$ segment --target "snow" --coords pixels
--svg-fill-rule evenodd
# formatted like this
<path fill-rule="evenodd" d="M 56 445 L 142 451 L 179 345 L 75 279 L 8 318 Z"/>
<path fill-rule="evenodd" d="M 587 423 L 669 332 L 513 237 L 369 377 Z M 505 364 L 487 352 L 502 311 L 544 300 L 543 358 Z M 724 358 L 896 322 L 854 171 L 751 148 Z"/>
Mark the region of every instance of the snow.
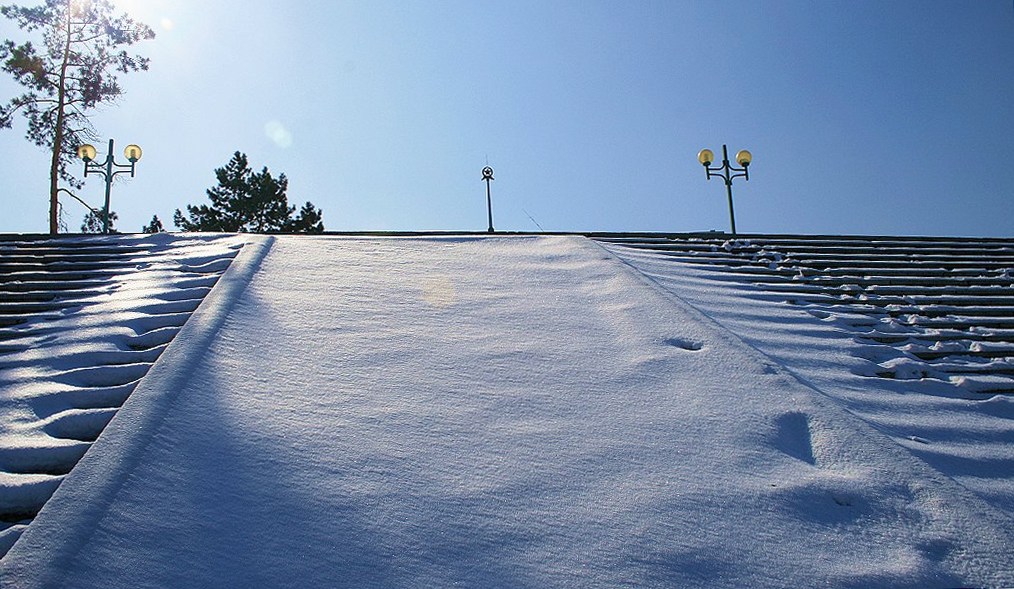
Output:
<path fill-rule="evenodd" d="M 243 244 L 241 237 L 152 235 L 148 236 L 83 237 L 0 242 L 0 261 L 4 270 L 2 300 L 4 324 L 0 332 L 0 522 L 0 555 L 4 554 L 101 432 L 213 285 Z"/>
<path fill-rule="evenodd" d="M 1009 360 L 987 361 L 973 358 L 927 363 L 919 355 L 964 349 L 975 350 L 1007 348 L 989 343 L 963 341 L 969 334 L 953 330 L 937 330 L 920 325 L 927 319 L 919 315 L 877 319 L 855 314 L 858 304 L 847 307 L 807 303 L 785 304 L 786 296 L 771 294 L 775 287 L 755 284 L 748 276 L 715 272 L 699 265 L 685 264 L 660 254 L 609 244 L 604 246 L 651 277 L 661 287 L 688 302 L 814 387 L 950 476 L 1006 512 L 1014 509 L 1014 448 L 1010 443 L 1014 399 L 1009 394 L 995 395 L 990 391 L 1011 389 L 1010 373 Z M 974 331 L 978 339 L 994 338 L 1010 342 L 1009 331 L 988 328 L 988 319 L 977 319 L 983 326 Z M 885 336 L 896 342 L 895 347 L 872 343 Z M 906 443 L 913 437 L 930 442 L 917 447 Z M 950 371 L 968 374 L 964 376 L 947 375 Z M 935 341 L 933 345 L 916 342 Z"/>
<path fill-rule="evenodd" d="M 666 256 L 600 245 L 580 237 L 280 237 L 248 240 L 239 255 L 0 564 L 4 586 L 145 587 L 192 586 L 470 587 L 782 587 L 786 586 L 905 587 L 1001 586 L 1014 584 L 1012 508 L 1002 490 L 1011 476 L 982 492 L 945 463 L 964 452 L 981 461 L 1009 436 L 1010 404 L 1004 399 L 979 402 L 900 393 L 878 405 L 853 388 L 869 381 L 842 367 L 841 349 L 853 341 L 812 315 L 792 310 L 792 333 L 780 335 L 759 317 L 777 303 L 760 299 L 744 303 L 731 282 L 724 292 Z M 951 417 L 995 429 L 985 451 L 950 427 Z M 936 461 L 914 452 L 914 446 L 946 456 Z"/>

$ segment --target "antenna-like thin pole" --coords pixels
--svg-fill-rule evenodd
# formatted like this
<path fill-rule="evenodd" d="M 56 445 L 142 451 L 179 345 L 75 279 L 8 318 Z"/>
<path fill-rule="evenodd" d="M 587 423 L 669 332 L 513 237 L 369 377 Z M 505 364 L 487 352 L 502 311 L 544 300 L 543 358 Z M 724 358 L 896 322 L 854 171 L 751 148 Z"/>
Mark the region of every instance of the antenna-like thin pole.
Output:
<path fill-rule="evenodd" d="M 483 180 L 487 183 L 487 197 L 488 219 L 488 230 L 489 234 L 494 232 L 492 212 L 491 201 L 491 194 L 490 183 L 493 179 L 493 169 L 487 165 L 482 171 Z"/>

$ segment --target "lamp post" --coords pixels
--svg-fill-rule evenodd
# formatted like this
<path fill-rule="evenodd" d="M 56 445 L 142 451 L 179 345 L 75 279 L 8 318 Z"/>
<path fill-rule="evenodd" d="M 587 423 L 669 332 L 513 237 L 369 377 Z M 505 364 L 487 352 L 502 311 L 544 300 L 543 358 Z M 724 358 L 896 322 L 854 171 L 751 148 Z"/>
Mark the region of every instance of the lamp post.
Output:
<path fill-rule="evenodd" d="M 701 150 L 698 155 L 699 162 L 705 167 L 708 180 L 713 174 L 724 179 L 727 189 L 729 211 L 732 237 L 736 237 L 736 229 L 733 204 L 732 189 L 732 179 L 740 177 L 744 177 L 748 182 L 749 178 L 748 168 L 752 160 L 752 154 L 746 150 L 739 151 L 736 155 L 736 160 L 743 168 L 737 168 L 731 165 L 728 158 L 727 146 L 723 144 L 723 161 L 722 166 L 714 168 L 710 167 L 714 159 L 714 153 L 708 149 Z"/>
<path fill-rule="evenodd" d="M 488 225 L 488 232 L 493 233 L 494 231 L 492 214 L 491 201 L 490 182 L 494 179 L 493 174 L 493 168 L 487 166 L 482 169 L 483 180 L 486 182 L 487 188 Z"/>
<path fill-rule="evenodd" d="M 124 156 L 130 161 L 129 165 L 115 163 L 113 153 L 114 141 L 110 138 L 107 155 L 104 162 L 94 162 L 97 155 L 96 148 L 89 144 L 81 145 L 77 151 L 78 156 L 84 161 L 84 176 L 86 177 L 91 174 L 101 174 L 105 180 L 105 197 L 102 212 L 103 220 L 103 234 L 109 234 L 110 197 L 112 180 L 118 174 L 129 172 L 130 176 L 134 176 L 136 162 L 141 158 L 142 152 L 141 148 L 134 144 L 128 145 L 124 151 Z"/>

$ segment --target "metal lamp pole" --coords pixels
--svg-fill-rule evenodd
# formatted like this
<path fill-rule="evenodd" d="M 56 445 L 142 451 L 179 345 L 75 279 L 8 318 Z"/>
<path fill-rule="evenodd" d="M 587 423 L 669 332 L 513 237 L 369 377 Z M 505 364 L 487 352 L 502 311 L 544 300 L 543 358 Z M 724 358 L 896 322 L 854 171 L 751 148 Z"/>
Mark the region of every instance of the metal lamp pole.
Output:
<path fill-rule="evenodd" d="M 141 158 L 142 152 L 140 147 L 134 144 L 128 145 L 124 151 L 124 156 L 130 161 L 129 165 L 115 163 L 113 154 L 114 140 L 110 138 L 106 159 L 103 163 L 94 162 L 97 152 L 95 147 L 89 144 L 81 145 L 77 151 L 78 156 L 84 161 L 84 176 L 86 177 L 91 174 L 98 174 L 103 176 L 105 180 L 105 197 L 102 211 L 103 223 L 103 234 L 109 234 L 110 199 L 112 179 L 118 174 L 129 172 L 130 176 L 134 176 L 136 162 Z"/>
<path fill-rule="evenodd" d="M 491 202 L 490 182 L 493 180 L 493 168 L 487 166 L 482 169 L 483 180 L 487 183 L 487 196 L 488 218 L 488 232 L 493 233 L 494 232 Z"/>
<path fill-rule="evenodd" d="M 740 177 L 750 180 L 748 169 L 752 159 L 752 154 L 746 150 L 739 151 L 736 155 L 736 160 L 743 168 L 737 168 L 731 165 L 728 158 L 727 146 L 723 144 L 723 161 L 722 166 L 714 168 L 710 167 L 714 159 L 714 153 L 708 149 L 701 150 L 698 155 L 699 162 L 705 167 L 707 179 L 711 178 L 713 174 L 724 179 L 727 189 L 729 211 L 732 237 L 736 237 L 736 230 L 732 192 L 732 179 Z"/>

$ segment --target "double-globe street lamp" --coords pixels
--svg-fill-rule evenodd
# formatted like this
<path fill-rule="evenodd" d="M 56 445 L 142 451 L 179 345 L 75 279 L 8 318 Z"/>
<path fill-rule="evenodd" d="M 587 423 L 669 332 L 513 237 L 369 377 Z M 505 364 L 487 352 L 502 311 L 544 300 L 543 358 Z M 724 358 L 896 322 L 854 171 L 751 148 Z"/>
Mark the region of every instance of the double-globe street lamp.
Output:
<path fill-rule="evenodd" d="M 134 176 L 136 162 L 141 158 L 142 150 L 138 145 L 132 144 L 127 146 L 124 151 L 124 156 L 130 161 L 129 165 L 115 163 L 113 153 L 114 141 L 110 138 L 107 155 L 104 162 L 94 162 L 97 155 L 96 148 L 89 144 L 81 145 L 77 151 L 78 156 L 84 161 L 84 176 L 86 177 L 91 174 L 101 174 L 105 180 L 105 198 L 102 212 L 103 234 L 109 234 L 110 200 L 111 186 L 113 178 L 118 174 L 129 172 L 130 176 Z"/>
<path fill-rule="evenodd" d="M 708 180 L 714 174 L 724 179 L 727 189 L 729 211 L 732 237 L 736 237 L 736 230 L 732 192 L 732 179 L 740 177 L 750 180 L 748 169 L 752 159 L 752 154 L 746 150 L 739 151 L 736 155 L 736 160 L 743 168 L 737 168 L 731 165 L 728 158 L 727 146 L 723 144 L 723 166 L 712 168 L 711 165 L 714 160 L 714 153 L 708 149 L 701 150 L 698 155 L 699 162 L 705 167 Z"/>

